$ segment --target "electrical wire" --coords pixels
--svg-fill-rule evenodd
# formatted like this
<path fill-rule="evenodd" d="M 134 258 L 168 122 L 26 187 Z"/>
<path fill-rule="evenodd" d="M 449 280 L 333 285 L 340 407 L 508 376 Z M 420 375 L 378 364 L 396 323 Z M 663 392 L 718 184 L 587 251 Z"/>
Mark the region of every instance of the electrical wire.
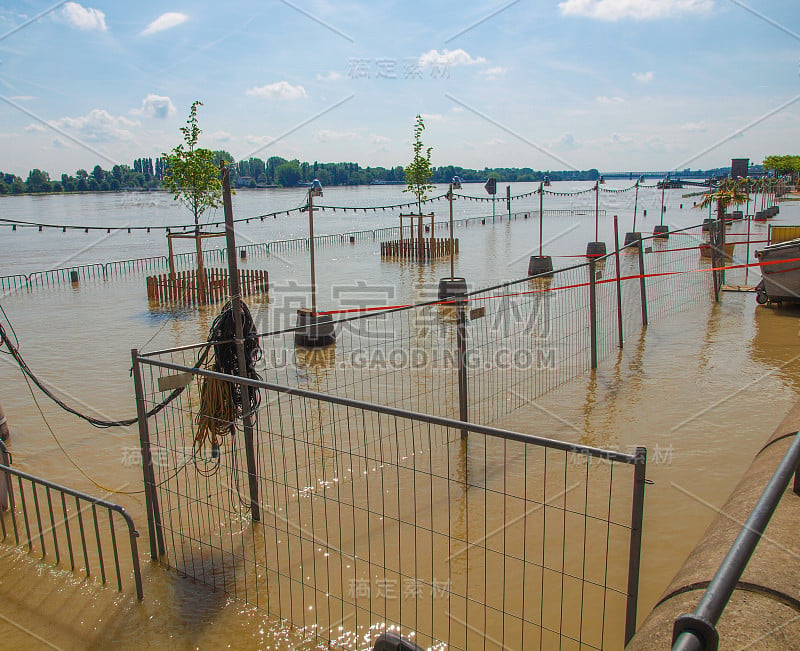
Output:
<path fill-rule="evenodd" d="M 2 324 L 0 324 L 0 344 L 5 344 L 20 368 L 24 376 L 28 378 L 49 398 L 65 411 L 72 414 L 98 428 L 102 429 L 114 427 L 126 427 L 138 423 L 138 417 L 118 420 L 107 420 L 88 415 L 69 405 L 53 393 L 37 376 L 30 368 L 19 352 L 18 348 L 8 337 Z M 171 392 L 169 396 L 146 413 L 148 418 L 157 414 L 173 401 L 184 391 L 185 387 L 181 387 Z M 193 368 L 199 368 L 206 360 L 212 344 L 206 344 Z"/>

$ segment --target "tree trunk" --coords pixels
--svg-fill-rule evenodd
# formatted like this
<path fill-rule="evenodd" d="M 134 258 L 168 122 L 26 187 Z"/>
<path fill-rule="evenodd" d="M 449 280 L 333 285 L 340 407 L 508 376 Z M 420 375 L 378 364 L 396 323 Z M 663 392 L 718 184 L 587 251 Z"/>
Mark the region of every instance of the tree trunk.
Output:
<path fill-rule="evenodd" d="M 206 293 L 205 288 L 206 284 L 205 279 L 205 273 L 202 246 L 202 239 L 200 235 L 199 218 L 195 210 L 195 235 L 197 262 L 197 282 L 198 300 L 200 304 L 206 304 Z"/>

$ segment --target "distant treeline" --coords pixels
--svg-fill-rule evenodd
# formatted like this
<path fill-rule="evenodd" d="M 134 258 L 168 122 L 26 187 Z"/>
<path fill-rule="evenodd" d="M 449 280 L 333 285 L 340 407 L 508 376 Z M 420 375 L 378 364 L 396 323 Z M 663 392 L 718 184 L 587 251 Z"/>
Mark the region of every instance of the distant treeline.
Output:
<path fill-rule="evenodd" d="M 224 158 L 230 165 L 232 183 L 237 187 L 292 187 L 319 179 L 323 186 L 362 185 L 381 182 L 405 183 L 404 167 L 364 167 L 352 162 L 326 163 L 289 160 L 276 156 L 264 160 L 259 158 L 237 161 L 226 151 L 214 151 L 216 162 Z M 77 170 L 74 175 L 61 174 L 60 179 L 51 179 L 49 173 L 38 168 L 30 171 L 26 180 L 13 174 L 0 172 L 0 194 L 80 192 L 114 192 L 124 190 L 140 190 L 161 189 L 166 167 L 162 158 L 137 158 L 132 165 L 115 165 L 108 171 L 97 165 L 90 172 L 84 169 Z M 600 177 L 597 169 L 582 171 L 536 171 L 531 168 L 486 168 L 479 170 L 449 165 L 435 168 L 432 182 L 437 183 L 450 183 L 455 175 L 466 181 L 484 181 L 492 177 L 501 182 L 537 182 L 548 176 L 552 181 L 569 180 L 595 180 Z"/>

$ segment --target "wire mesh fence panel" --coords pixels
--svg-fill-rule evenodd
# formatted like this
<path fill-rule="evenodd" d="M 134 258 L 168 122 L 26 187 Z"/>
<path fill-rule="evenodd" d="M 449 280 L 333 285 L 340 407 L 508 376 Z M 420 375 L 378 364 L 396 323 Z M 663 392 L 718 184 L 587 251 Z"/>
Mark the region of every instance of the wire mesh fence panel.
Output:
<path fill-rule="evenodd" d="M 713 300 L 712 272 L 704 270 L 711 268 L 711 258 L 703 257 L 701 246 L 706 239 L 699 228 L 689 230 L 670 234 L 669 239 L 654 239 L 647 242 L 645 246 L 652 247 L 652 252 L 645 255 L 646 273 L 651 276 L 647 280 L 648 309 L 653 320 L 663 320 L 675 314 L 698 307 Z"/>
<path fill-rule="evenodd" d="M 200 400 L 202 381 L 232 382 L 230 377 L 146 358 L 137 358 L 146 409 L 160 405 L 165 393 L 158 390 L 177 376 L 188 378 L 185 390 L 149 419 L 144 435 L 153 451 L 154 530 L 164 535 L 165 562 L 182 573 L 264 610 L 306 632 L 310 643 L 330 642 L 345 648 L 366 648 L 381 631 L 395 630 L 425 648 L 586 648 L 621 648 L 635 601 L 639 550 L 637 508 L 643 491 L 645 454 L 641 447 L 633 454 L 604 451 L 476 425 L 465 427 L 456 421 L 257 381 L 248 382 L 262 395 L 254 427 L 255 488 L 252 492 L 241 422 L 210 412 Z M 195 440 L 201 413 L 229 430 L 215 450 Z M 256 504 L 260 521 L 251 517 Z"/>
<path fill-rule="evenodd" d="M 306 348 L 295 346 L 295 333 L 291 331 L 261 338 L 264 355 L 264 376 L 266 380 L 384 404 L 418 410 L 427 413 L 452 416 L 457 414 L 456 359 L 456 312 L 454 306 L 433 304 L 378 314 L 366 318 L 342 319 L 336 325 L 336 345 L 323 348 Z"/>
<path fill-rule="evenodd" d="M 589 305 L 588 266 L 579 266 L 547 277 L 531 279 L 485 292 L 472 293 L 468 298 L 472 310 L 468 330 L 469 419 L 474 422 L 488 423 L 521 405 L 564 383 L 590 367 L 589 342 Z"/>

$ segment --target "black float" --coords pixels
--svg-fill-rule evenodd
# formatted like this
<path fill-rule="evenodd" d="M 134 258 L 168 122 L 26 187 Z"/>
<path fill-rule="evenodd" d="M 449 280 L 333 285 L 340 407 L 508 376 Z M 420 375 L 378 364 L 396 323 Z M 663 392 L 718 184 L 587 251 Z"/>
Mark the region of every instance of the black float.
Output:
<path fill-rule="evenodd" d="M 662 239 L 669 239 L 669 227 L 666 225 L 655 225 L 653 233 L 655 238 Z"/>
<path fill-rule="evenodd" d="M 641 232 L 629 232 L 625 234 L 624 246 L 627 247 L 633 245 L 637 246 L 637 247 L 641 245 Z"/>
<path fill-rule="evenodd" d="M 528 272 L 528 276 L 537 276 L 545 274 L 552 276 L 553 268 L 552 257 L 543 255 L 539 256 L 531 256 L 529 261 Z"/>
<path fill-rule="evenodd" d="M 328 314 L 314 314 L 310 308 L 299 308 L 297 314 L 297 324 L 298 328 L 303 328 L 295 331 L 295 345 L 307 348 L 315 348 L 327 346 L 335 343 L 336 337 L 332 316 Z"/>
<path fill-rule="evenodd" d="M 598 257 L 606 255 L 606 246 L 605 242 L 597 241 L 595 242 L 590 242 L 587 244 L 586 255 L 588 257 Z"/>
<path fill-rule="evenodd" d="M 467 292 L 467 286 L 465 278 L 459 277 L 440 278 L 438 292 L 438 300 L 445 300 L 457 298 L 464 296 Z"/>

